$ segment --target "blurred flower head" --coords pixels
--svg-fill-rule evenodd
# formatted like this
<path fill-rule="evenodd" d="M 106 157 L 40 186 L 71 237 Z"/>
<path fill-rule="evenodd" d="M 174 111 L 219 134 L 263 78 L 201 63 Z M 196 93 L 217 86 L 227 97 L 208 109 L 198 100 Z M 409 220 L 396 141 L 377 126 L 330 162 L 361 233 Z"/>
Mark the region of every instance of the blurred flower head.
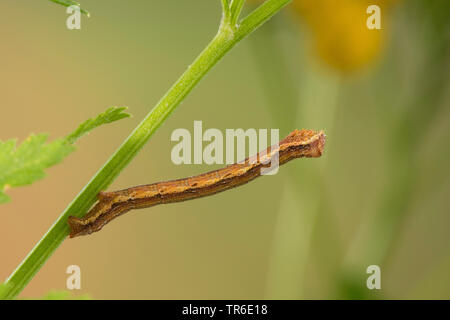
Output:
<path fill-rule="evenodd" d="M 294 17 L 307 24 L 313 35 L 314 47 L 315 51 L 320 58 L 330 66 L 344 73 L 352 72 L 372 63 L 380 54 L 382 50 L 386 31 L 386 13 L 397 0 L 294 0 L 289 8 L 294 12 Z M 367 8 L 371 5 L 378 5 L 381 10 L 381 30 L 367 28 L 367 19 L 371 16 L 367 12 Z M 260 0 L 250 0 L 253 2 L 263 2 Z"/>

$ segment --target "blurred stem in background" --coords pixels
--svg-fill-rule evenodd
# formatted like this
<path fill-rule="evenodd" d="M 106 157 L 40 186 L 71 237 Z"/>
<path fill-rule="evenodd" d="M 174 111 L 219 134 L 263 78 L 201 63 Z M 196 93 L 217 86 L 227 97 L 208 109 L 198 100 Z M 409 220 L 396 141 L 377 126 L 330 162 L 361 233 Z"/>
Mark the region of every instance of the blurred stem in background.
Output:
<path fill-rule="evenodd" d="M 360 239 L 355 242 L 357 249 L 351 253 L 352 255 L 345 265 L 342 274 L 340 294 L 345 298 L 368 298 L 368 292 L 363 286 L 366 277 L 365 270 L 368 266 L 374 264 L 380 266 L 382 271 L 388 268 L 389 260 L 398 243 L 404 222 L 410 211 L 410 206 L 417 190 L 417 179 L 421 170 L 418 159 L 422 144 L 426 142 L 427 136 L 440 110 L 444 105 L 441 100 L 444 94 L 449 76 L 450 30 L 450 2 L 435 0 L 430 1 L 416 0 L 408 2 L 406 21 L 411 21 L 411 27 L 422 42 L 422 47 L 427 49 L 417 70 L 418 74 L 417 81 L 414 85 L 413 95 L 407 95 L 401 106 L 390 104 L 385 110 L 392 115 L 386 119 L 393 119 L 387 138 L 386 162 L 388 179 L 380 204 L 378 212 L 362 226 L 359 235 Z"/>
<path fill-rule="evenodd" d="M 300 110 L 298 108 L 299 101 L 298 94 L 298 86 L 292 73 L 293 71 L 286 58 L 283 46 L 278 36 L 280 30 L 284 27 L 283 22 L 284 17 L 276 17 L 262 28 L 259 33 L 252 36 L 249 40 L 252 51 L 252 59 L 255 64 L 259 78 L 262 91 L 272 118 L 281 131 L 279 136 L 284 136 L 295 128 L 296 120 Z"/>
<path fill-rule="evenodd" d="M 289 166 L 289 179 L 284 186 L 275 225 L 267 277 L 266 298 L 273 299 L 288 299 L 303 298 L 307 274 L 305 269 L 312 259 L 311 250 L 311 242 L 318 212 L 326 214 L 329 212 L 324 187 L 326 160 L 322 159 L 320 163 L 310 163 L 306 166 Z M 269 23 L 257 34 L 252 37 L 249 41 L 252 46 L 253 59 L 260 77 L 260 83 L 266 99 L 273 121 L 283 132 L 296 128 L 309 127 L 319 129 L 325 129 L 327 135 L 331 134 L 337 95 L 338 81 L 333 77 L 328 78 L 319 76 L 313 72 L 303 63 L 302 77 L 295 77 L 292 73 L 293 68 L 286 59 L 283 43 L 278 37 L 285 26 L 285 21 L 280 16 Z M 300 90 L 300 84 L 297 79 L 304 80 L 305 90 Z M 300 91 L 305 93 L 302 99 L 298 98 Z M 306 120 L 307 115 L 312 115 L 310 121 Z M 339 247 L 338 242 L 334 241 L 334 246 Z M 323 106 L 324 110 L 316 110 Z M 321 94 L 324 90 L 328 94 Z"/>
<path fill-rule="evenodd" d="M 387 180 L 375 215 L 367 218 L 361 225 L 359 234 L 350 245 L 351 260 L 343 261 L 344 253 L 334 223 L 333 208 L 327 200 L 325 160 L 331 156 L 332 125 L 338 94 L 329 94 L 338 91 L 339 81 L 332 77 L 320 76 L 318 72 L 309 72 L 310 66 L 303 64 L 301 89 L 297 91 L 297 86 L 284 57 L 282 45 L 277 36 L 277 31 L 281 26 L 280 21 L 273 21 L 264 28 L 261 33 L 251 38 L 255 61 L 260 71 L 262 85 L 274 122 L 283 129 L 295 127 L 297 118 L 308 127 L 318 126 L 325 129 L 330 138 L 327 149 L 329 154 L 307 170 L 302 166 L 291 167 L 290 180 L 283 193 L 274 235 L 272 256 L 269 265 L 267 292 L 268 298 L 300 298 L 306 281 L 306 268 L 315 259 L 314 268 L 321 280 L 330 285 L 327 297 L 352 298 L 376 298 L 380 295 L 366 288 L 366 268 L 373 263 L 385 270 L 392 252 L 396 247 L 403 224 L 415 197 L 416 185 L 421 168 L 418 159 L 421 144 L 426 143 L 427 135 L 443 105 L 441 101 L 449 75 L 449 37 L 450 10 L 448 2 L 437 0 L 430 1 L 416 0 L 401 8 L 405 13 L 403 24 L 408 25 L 408 33 L 415 33 L 422 42 L 417 47 L 425 48 L 423 58 L 413 65 L 418 75 L 411 92 L 402 95 L 403 81 L 410 81 L 411 66 L 407 65 L 405 70 L 397 67 L 403 63 L 405 50 L 409 50 L 408 42 L 396 50 L 400 53 L 393 65 L 403 78 L 398 81 L 385 81 L 392 73 L 387 70 L 377 79 L 383 89 L 376 93 L 374 105 L 383 116 L 380 120 L 380 126 L 386 132 L 387 146 L 385 151 Z M 318 243 L 314 253 L 309 248 L 319 232 L 327 234 L 327 243 Z M 385 82 L 391 83 L 389 101 L 382 101 L 385 96 Z M 370 81 L 368 88 L 373 91 L 379 85 Z M 321 120 L 314 124 L 314 115 Z M 321 111 L 317 111 L 321 106 L 327 106 Z"/>

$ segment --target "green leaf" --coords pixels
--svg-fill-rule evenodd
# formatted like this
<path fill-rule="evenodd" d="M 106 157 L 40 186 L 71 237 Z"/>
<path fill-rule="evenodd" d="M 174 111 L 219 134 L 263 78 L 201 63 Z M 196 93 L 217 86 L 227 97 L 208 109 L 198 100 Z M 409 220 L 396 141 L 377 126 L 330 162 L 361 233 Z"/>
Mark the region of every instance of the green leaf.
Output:
<path fill-rule="evenodd" d="M 24 298 L 24 300 L 92 300 L 92 299 L 91 295 L 87 294 L 85 294 L 77 296 L 73 295 L 72 292 L 65 290 L 51 290 L 41 298 Z M 9 285 L 5 283 L 0 283 L 0 296 L 9 286 Z"/>
<path fill-rule="evenodd" d="M 59 163 L 72 152 L 75 150 L 73 143 L 93 129 L 101 125 L 110 123 L 131 116 L 123 111 L 127 108 L 123 107 L 111 107 L 95 118 L 87 120 L 83 123 L 72 133 L 65 138 L 57 139 L 51 142 L 47 142 L 48 134 L 32 134 L 23 142 L 18 147 L 15 138 L 4 142 L 0 141 L 0 204 L 7 202 L 11 199 L 5 194 L 5 190 L 12 187 L 17 187 L 27 185 L 41 179 L 45 176 L 45 169 Z"/>
<path fill-rule="evenodd" d="M 74 5 L 80 7 L 80 12 L 88 16 L 89 18 L 90 14 L 90 13 L 84 9 L 81 8 L 79 3 L 72 0 L 49 0 L 55 3 L 60 4 L 66 7 L 68 7 Z"/>
<path fill-rule="evenodd" d="M 97 127 L 101 125 L 109 123 L 125 118 L 130 117 L 130 114 L 124 112 L 128 107 L 111 107 L 101 114 L 96 117 L 97 118 L 90 119 L 81 124 L 73 133 L 66 137 L 66 139 L 69 143 L 73 143 L 87 133 Z"/>
<path fill-rule="evenodd" d="M 88 294 L 86 294 L 78 296 L 74 296 L 71 292 L 63 290 L 53 290 L 51 291 L 41 298 L 41 300 L 90 300 L 93 298 Z"/>

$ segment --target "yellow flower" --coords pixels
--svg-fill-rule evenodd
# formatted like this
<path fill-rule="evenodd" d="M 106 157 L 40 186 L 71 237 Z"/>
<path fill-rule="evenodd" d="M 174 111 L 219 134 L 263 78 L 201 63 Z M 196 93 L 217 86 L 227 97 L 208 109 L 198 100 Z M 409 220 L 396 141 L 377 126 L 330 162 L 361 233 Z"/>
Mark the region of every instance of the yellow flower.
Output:
<path fill-rule="evenodd" d="M 329 65 L 338 70 L 344 72 L 351 72 L 369 64 L 374 61 L 380 55 L 384 42 L 386 26 L 386 12 L 397 0 L 294 0 L 290 7 L 297 17 L 303 20 L 310 28 L 313 35 L 314 43 L 314 47 L 319 57 Z M 378 5 L 381 10 L 381 30 L 367 28 L 367 20 L 370 15 L 366 12 L 369 5 Z"/>

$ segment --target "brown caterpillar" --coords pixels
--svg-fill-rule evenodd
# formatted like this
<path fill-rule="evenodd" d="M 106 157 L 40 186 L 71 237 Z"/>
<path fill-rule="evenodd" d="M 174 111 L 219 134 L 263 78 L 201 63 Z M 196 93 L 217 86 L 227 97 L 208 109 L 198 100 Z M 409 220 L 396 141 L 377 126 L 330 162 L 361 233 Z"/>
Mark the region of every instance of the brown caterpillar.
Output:
<path fill-rule="evenodd" d="M 242 185 L 260 176 L 262 168 L 269 168 L 273 159 L 277 156 L 280 165 L 296 158 L 308 157 L 320 157 L 323 152 L 326 137 L 323 131 L 304 130 L 295 130 L 277 145 L 270 147 L 266 150 L 246 159 L 241 163 L 232 164 L 224 168 L 192 177 L 133 187 L 127 189 L 111 192 L 99 192 L 97 204 L 82 218 L 70 216 L 68 220 L 71 238 L 92 233 L 101 230 L 103 226 L 115 218 L 133 209 L 145 208 L 161 204 L 185 201 L 211 195 L 220 192 Z"/>

